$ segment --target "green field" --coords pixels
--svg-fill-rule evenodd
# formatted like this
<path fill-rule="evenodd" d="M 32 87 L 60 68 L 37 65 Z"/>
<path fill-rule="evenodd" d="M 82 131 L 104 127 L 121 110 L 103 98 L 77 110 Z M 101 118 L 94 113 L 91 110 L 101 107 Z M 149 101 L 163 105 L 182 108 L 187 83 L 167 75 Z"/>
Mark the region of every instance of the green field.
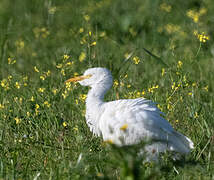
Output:
<path fill-rule="evenodd" d="M 0 179 L 122 179 L 130 180 L 137 179 L 214 179 L 214 101 L 213 97 L 214 83 L 213 79 L 214 65 L 214 4 L 212 0 L 190 0 L 186 1 L 158 0 L 55 0 L 0 0 Z M 195 143 L 195 148 L 185 160 L 174 162 L 167 157 L 159 164 L 145 163 L 136 155 L 138 147 L 126 148 L 118 148 L 104 143 L 101 138 L 93 136 L 86 124 L 84 116 L 85 112 L 85 99 L 89 89 L 78 84 L 65 84 L 65 79 L 82 74 L 89 67 L 105 67 L 111 70 L 114 77 L 114 85 L 105 98 L 106 102 L 117 99 L 144 97 L 158 103 L 158 107 L 165 113 L 167 119 L 175 129 L 189 137 Z"/>

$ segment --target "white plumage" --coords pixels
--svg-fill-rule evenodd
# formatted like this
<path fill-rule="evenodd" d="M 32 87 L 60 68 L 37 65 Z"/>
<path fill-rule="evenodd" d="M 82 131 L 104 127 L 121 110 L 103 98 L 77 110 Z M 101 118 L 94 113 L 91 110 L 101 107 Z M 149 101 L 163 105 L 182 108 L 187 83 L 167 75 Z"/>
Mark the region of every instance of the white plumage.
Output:
<path fill-rule="evenodd" d="M 90 86 L 91 88 L 88 93 L 86 101 L 86 121 L 90 129 L 95 135 L 102 136 L 105 141 L 110 141 L 119 146 L 137 144 L 144 140 L 151 142 L 144 148 L 150 155 L 153 160 L 159 152 L 174 151 L 183 154 L 188 154 L 192 148 L 193 150 L 193 142 L 188 138 L 180 133 L 175 131 L 169 123 L 162 117 L 162 113 L 155 105 L 152 101 L 143 98 L 131 99 L 125 99 L 108 102 L 104 102 L 103 100 L 105 93 L 109 90 L 112 85 L 112 76 L 109 70 L 105 68 L 91 68 L 86 70 L 83 76 L 69 79 L 66 82 L 78 81 L 82 86 Z"/>

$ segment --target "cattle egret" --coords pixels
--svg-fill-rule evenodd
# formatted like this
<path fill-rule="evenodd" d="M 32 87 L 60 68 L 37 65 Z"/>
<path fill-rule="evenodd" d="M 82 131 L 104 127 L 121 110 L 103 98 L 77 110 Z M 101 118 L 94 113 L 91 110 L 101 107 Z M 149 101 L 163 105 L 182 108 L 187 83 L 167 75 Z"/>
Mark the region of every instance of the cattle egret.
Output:
<path fill-rule="evenodd" d="M 71 82 L 79 82 L 83 86 L 87 86 L 91 87 L 86 98 L 86 121 L 90 129 L 94 135 L 101 136 L 103 137 L 104 141 L 111 142 L 118 146 L 139 144 L 142 141 L 150 141 L 145 147 L 145 150 L 152 159 L 156 158 L 160 152 L 172 151 L 184 155 L 189 153 L 194 146 L 192 141 L 187 137 L 180 133 L 175 131 L 168 121 L 163 118 L 163 114 L 155 105 L 152 101 L 143 98 L 131 99 L 124 99 L 108 102 L 104 102 L 104 94 L 112 87 L 113 79 L 110 71 L 105 68 L 91 68 L 85 71 L 84 76 L 75 77 L 67 80 L 66 83 Z"/>

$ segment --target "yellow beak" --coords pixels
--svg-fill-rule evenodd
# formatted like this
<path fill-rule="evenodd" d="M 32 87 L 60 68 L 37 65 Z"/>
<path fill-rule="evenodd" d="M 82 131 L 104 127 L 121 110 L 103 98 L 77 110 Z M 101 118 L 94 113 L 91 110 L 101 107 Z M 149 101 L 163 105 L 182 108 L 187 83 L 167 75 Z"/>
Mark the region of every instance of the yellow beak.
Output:
<path fill-rule="evenodd" d="M 72 78 L 69 79 L 65 81 L 65 83 L 74 82 L 81 81 L 85 79 L 89 79 L 92 75 L 88 74 L 90 75 L 80 76 Z"/>

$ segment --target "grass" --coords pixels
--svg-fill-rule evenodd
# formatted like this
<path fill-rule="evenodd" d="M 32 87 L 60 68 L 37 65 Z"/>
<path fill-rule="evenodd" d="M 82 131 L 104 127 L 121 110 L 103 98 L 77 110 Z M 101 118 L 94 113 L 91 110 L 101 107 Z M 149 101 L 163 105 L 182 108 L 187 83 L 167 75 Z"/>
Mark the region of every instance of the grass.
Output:
<path fill-rule="evenodd" d="M 177 2 L 164 0 L 146 1 L 134 0 L 122 1 L 100 0 L 83 1 L 53 0 L 46 1 L 42 0 L 33 1 L 23 0 L 0 0 L 0 7 L 0 149 L 0 179 L 7 179 L 214 179 L 214 172 L 214 137 L 213 72 L 214 68 L 213 59 L 214 36 L 213 29 L 213 14 L 214 6 L 211 0 L 202 1 L 196 0 Z M 185 161 L 173 162 L 167 158 L 160 164 L 144 164 L 136 155 L 137 147 L 122 149 L 104 144 L 101 138 L 94 137 L 87 126 L 84 117 L 85 105 L 84 100 L 88 90 L 78 85 L 64 85 L 65 80 L 82 73 L 88 68 L 98 66 L 109 68 L 112 72 L 115 79 L 113 87 L 107 95 L 105 100 L 109 101 L 120 98 L 129 98 L 144 97 L 157 102 L 160 109 L 166 114 L 166 118 L 172 124 L 174 128 L 192 139 L 195 144 L 195 148 Z"/>

